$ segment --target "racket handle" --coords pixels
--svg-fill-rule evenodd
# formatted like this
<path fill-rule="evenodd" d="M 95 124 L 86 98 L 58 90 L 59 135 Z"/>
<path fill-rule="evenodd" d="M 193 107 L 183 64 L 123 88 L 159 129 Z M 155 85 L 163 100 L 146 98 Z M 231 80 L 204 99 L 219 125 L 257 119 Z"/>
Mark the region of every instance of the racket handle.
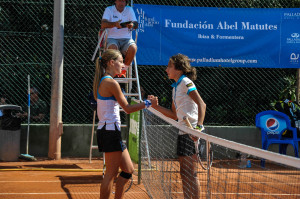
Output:
<path fill-rule="evenodd" d="M 195 146 L 196 152 L 197 150 L 197 149 L 199 138 L 195 136 L 191 135 L 188 135 L 194 140 Z M 189 121 L 188 117 L 186 116 L 184 116 L 183 119 L 188 127 L 192 129 L 194 129 Z"/>
<path fill-rule="evenodd" d="M 188 127 L 192 129 L 193 129 L 193 128 L 190 122 L 189 121 L 188 117 L 186 116 L 184 116 L 183 119 Z"/>

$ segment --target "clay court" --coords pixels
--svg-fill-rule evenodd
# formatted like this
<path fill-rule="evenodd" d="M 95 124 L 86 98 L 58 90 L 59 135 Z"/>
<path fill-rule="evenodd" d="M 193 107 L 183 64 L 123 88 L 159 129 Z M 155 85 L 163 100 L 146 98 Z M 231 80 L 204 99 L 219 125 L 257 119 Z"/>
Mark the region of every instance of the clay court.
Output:
<path fill-rule="evenodd" d="M 21 198 L 40 199 L 40 198 L 47 199 L 64 199 L 87 198 L 99 198 L 100 186 L 102 179 L 102 160 L 96 159 L 92 160 L 92 163 L 89 163 L 88 158 L 78 159 L 67 158 L 60 160 L 50 160 L 39 158 L 38 161 L 30 162 L 0 162 L 1 175 L 0 180 L 0 199 L 17 199 Z M 138 185 L 138 179 L 137 174 L 133 176 L 133 184 L 129 192 L 125 193 L 125 198 L 149 198 L 143 185 L 142 184 Z"/>
<path fill-rule="evenodd" d="M 40 198 L 51 199 L 99 198 L 100 185 L 102 181 L 102 160 L 94 158 L 90 164 L 88 158 L 64 158 L 61 160 L 49 160 L 46 158 L 38 158 L 38 161 L 0 162 L 1 175 L 0 180 L 0 199 L 13 199 L 26 198 L 35 199 Z M 300 188 L 299 182 L 294 182 L 294 189 L 281 183 L 274 183 L 273 179 L 279 177 L 293 175 L 291 176 L 299 175 L 298 171 L 294 172 L 282 171 L 275 172 L 259 171 L 255 167 L 244 171 L 242 177 L 233 169 L 225 171 L 233 178 L 227 178 L 223 170 L 217 167 L 212 167 L 212 172 L 215 173 L 211 176 L 212 186 L 211 188 L 212 192 L 211 198 L 284 198 L 295 199 L 300 197 L 300 193 L 295 192 Z M 143 184 L 138 184 L 138 178 L 137 173 L 138 165 L 135 165 L 136 170 L 133 176 L 133 184 L 131 188 L 125 195 L 124 199 L 135 198 L 150 198 Z M 171 173 L 177 177 L 172 178 L 177 182 L 172 185 L 178 187 L 172 190 L 178 190 L 172 195 L 177 198 L 183 198 L 181 186 L 181 181 L 178 172 Z M 199 175 L 201 187 L 201 198 L 207 198 L 205 191 L 207 187 L 205 171 L 201 171 Z M 267 175 L 272 182 L 264 181 L 260 183 L 251 180 L 251 175 L 256 172 L 262 172 L 263 176 Z M 265 187 L 268 189 L 273 186 L 272 194 L 256 193 L 256 187 Z M 238 191 L 235 183 L 237 177 L 239 177 L 240 185 Z M 280 193 L 281 188 L 282 189 L 290 194 Z M 110 198 L 113 198 L 113 193 Z"/>

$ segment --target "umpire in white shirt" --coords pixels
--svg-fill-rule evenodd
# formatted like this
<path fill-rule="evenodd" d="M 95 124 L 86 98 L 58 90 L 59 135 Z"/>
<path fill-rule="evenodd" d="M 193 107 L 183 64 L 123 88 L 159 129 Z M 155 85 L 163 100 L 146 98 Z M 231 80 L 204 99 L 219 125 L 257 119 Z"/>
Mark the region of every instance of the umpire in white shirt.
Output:
<path fill-rule="evenodd" d="M 119 77 L 126 77 L 126 73 L 127 69 L 131 66 L 132 62 L 137 51 L 137 46 L 132 37 L 132 29 L 138 29 L 138 23 L 134 12 L 131 7 L 126 5 L 128 1 L 124 0 L 115 0 L 115 5 L 107 7 L 104 12 L 101 23 L 101 29 L 108 29 L 107 45 L 108 49 L 116 49 L 120 50 L 124 57 L 124 61 L 125 67 Z"/>

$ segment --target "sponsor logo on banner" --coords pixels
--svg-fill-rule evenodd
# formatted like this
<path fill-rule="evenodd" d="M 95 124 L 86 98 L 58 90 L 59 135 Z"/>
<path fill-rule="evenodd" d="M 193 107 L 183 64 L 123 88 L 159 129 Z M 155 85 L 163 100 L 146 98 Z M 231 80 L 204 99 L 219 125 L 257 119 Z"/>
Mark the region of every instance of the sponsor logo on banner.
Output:
<path fill-rule="evenodd" d="M 293 12 L 295 13 L 292 12 L 290 13 L 284 13 L 283 15 L 285 20 L 286 19 L 300 19 L 300 12 Z"/>
<path fill-rule="evenodd" d="M 156 24 L 159 24 L 159 21 L 156 20 L 155 17 L 153 17 L 145 16 L 145 12 L 141 7 L 140 9 L 136 9 L 136 10 L 138 17 L 137 16 L 138 20 L 139 27 L 138 30 L 139 32 L 143 32 L 145 31 L 145 27 L 152 27 Z"/>
<path fill-rule="evenodd" d="M 274 134 L 272 135 L 276 134 L 280 134 L 278 133 L 280 132 L 276 131 L 279 127 L 279 123 L 277 119 L 273 118 L 268 118 L 266 122 L 266 126 L 269 131 L 267 132 L 268 136 L 270 134 Z"/>
<path fill-rule="evenodd" d="M 185 54 L 194 62 L 190 63 L 195 67 L 235 67 L 288 68 L 299 68 L 300 62 L 298 56 L 299 52 L 300 36 L 299 22 L 300 16 L 300 8 L 274 9 L 270 9 L 267 14 L 263 9 L 247 9 L 247 15 L 245 15 L 245 10 L 238 8 L 221 8 L 223 9 L 202 7 L 176 6 L 141 4 L 135 4 L 134 10 L 139 26 L 137 30 L 139 33 L 139 55 L 136 60 L 142 65 L 166 65 L 167 60 L 173 55 L 179 53 Z"/>
<path fill-rule="evenodd" d="M 291 53 L 290 58 L 290 63 L 294 64 L 298 64 L 299 62 L 299 54 L 293 53 Z"/>
<path fill-rule="evenodd" d="M 287 42 L 285 43 L 291 43 L 289 44 L 296 43 L 300 44 L 300 34 L 295 32 L 291 34 L 290 37 L 287 38 Z"/>
<path fill-rule="evenodd" d="M 300 34 L 299 36 L 299 33 L 293 33 L 292 32 L 291 37 L 295 38 L 299 38 Z"/>

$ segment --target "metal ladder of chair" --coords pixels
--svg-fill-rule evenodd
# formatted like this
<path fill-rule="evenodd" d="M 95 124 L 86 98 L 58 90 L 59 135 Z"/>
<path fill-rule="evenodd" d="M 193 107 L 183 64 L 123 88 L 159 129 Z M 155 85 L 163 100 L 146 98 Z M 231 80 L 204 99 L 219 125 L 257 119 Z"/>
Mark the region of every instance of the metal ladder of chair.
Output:
<path fill-rule="evenodd" d="M 141 102 L 141 95 L 139 79 L 138 72 L 138 68 L 136 59 L 136 55 L 133 61 L 133 65 L 130 67 L 128 69 L 126 78 L 113 78 L 119 83 L 123 83 L 128 85 L 126 91 L 128 91 L 124 93 L 125 97 L 137 97 Z M 99 52 L 100 57 L 103 51 L 104 52 L 106 48 L 107 32 L 107 30 L 100 30 L 99 33 L 98 41 L 97 46 L 93 55 L 92 60 L 93 62 L 98 50 Z M 91 139 L 89 157 L 89 163 L 91 163 L 92 155 L 92 151 L 96 149 L 98 149 L 98 145 L 93 145 L 94 138 L 95 132 L 96 134 L 95 125 L 96 115 L 96 111 L 94 111 L 93 116 L 93 122 L 91 135 Z M 133 93 L 132 92 L 133 82 L 136 82 L 136 88 L 137 92 Z M 138 34 L 135 30 L 136 35 L 135 36 L 135 41 L 137 44 L 137 38 Z M 123 128 L 127 127 L 127 124 L 121 124 L 121 129 L 123 126 Z M 120 110 L 122 112 L 124 111 L 121 107 Z M 133 66 L 134 68 L 134 76 L 133 73 Z M 125 142 L 127 141 L 122 140 Z"/>

